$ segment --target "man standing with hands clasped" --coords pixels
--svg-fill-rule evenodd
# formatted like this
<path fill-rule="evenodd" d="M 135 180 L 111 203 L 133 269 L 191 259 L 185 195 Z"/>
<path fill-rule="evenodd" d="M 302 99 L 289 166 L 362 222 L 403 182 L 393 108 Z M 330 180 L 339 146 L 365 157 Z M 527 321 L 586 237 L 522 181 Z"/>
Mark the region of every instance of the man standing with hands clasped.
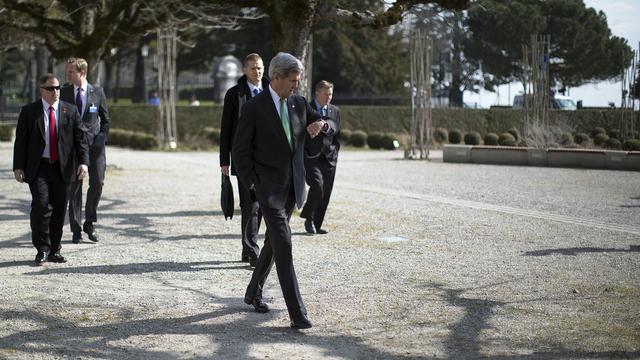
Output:
<path fill-rule="evenodd" d="M 304 200 L 305 178 L 303 153 L 306 132 L 314 139 L 320 132 L 333 133 L 336 128 L 332 120 L 323 118 L 311 108 L 304 97 L 292 94 L 298 86 L 303 69 L 302 63 L 291 54 L 280 52 L 272 59 L 269 66 L 270 86 L 244 105 L 233 142 L 232 155 L 240 181 L 247 187 L 254 189 L 266 226 L 265 242 L 245 294 L 244 302 L 253 305 L 256 312 L 267 313 L 270 307 L 262 300 L 263 287 L 272 266 L 275 262 L 278 277 L 291 321 L 291 328 L 304 329 L 312 326 L 306 315 L 306 310 L 301 297 L 293 264 L 291 233 L 289 221 L 294 205 L 301 207 Z"/>
<path fill-rule="evenodd" d="M 332 191 L 335 176 L 338 154 L 340 146 L 338 139 L 340 128 L 340 109 L 331 103 L 333 92 L 333 84 L 322 79 L 315 87 L 315 98 L 313 102 L 315 109 L 323 115 L 333 120 L 336 125 L 336 131 L 330 134 L 321 133 L 314 138 L 308 137 L 305 144 L 305 161 L 306 181 L 310 187 L 306 202 L 300 216 L 306 219 L 304 224 L 306 232 L 310 234 L 326 234 L 327 232 L 322 226 Z"/>
<path fill-rule="evenodd" d="M 88 63 L 83 58 L 68 58 L 66 66 L 67 81 L 71 84 L 61 89 L 61 99 L 69 103 L 75 104 L 80 115 L 82 124 L 85 130 L 89 147 L 90 162 L 89 167 L 89 187 L 87 193 L 85 212 L 85 221 L 81 229 L 80 224 L 82 220 L 82 189 L 83 183 L 82 179 L 76 179 L 69 185 L 69 219 L 73 243 L 78 243 L 83 239 L 81 230 L 87 233 L 89 240 L 95 242 L 99 240 L 94 224 L 97 220 L 97 209 L 101 196 L 105 177 L 106 163 L 105 149 L 107 141 L 109 128 L 109 118 L 106 97 L 102 88 L 88 83 L 87 79 Z"/>
<path fill-rule="evenodd" d="M 41 99 L 22 108 L 17 122 L 13 166 L 15 180 L 28 183 L 32 198 L 30 217 L 33 244 L 37 251 L 34 265 L 39 266 L 46 262 L 63 263 L 67 261 L 60 253 L 65 211 L 67 203 L 67 185 L 77 178 L 82 179 L 88 171 L 89 155 L 86 139 L 75 104 L 59 101 L 60 87 L 58 79 L 52 74 L 45 74 L 40 81 L 40 89 Z M 75 170 L 75 158 L 80 163 Z"/>

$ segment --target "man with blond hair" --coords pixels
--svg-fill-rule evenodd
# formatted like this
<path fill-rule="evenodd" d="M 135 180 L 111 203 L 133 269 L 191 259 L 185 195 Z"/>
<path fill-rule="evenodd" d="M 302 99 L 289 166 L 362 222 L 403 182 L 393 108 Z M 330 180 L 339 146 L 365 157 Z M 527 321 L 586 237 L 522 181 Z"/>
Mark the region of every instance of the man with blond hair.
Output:
<path fill-rule="evenodd" d="M 108 137 L 109 125 L 109 117 L 105 93 L 101 87 L 90 84 L 87 80 L 88 64 L 85 59 L 72 57 L 67 60 L 66 71 L 68 85 L 61 89 L 60 95 L 62 100 L 76 105 L 81 119 L 81 123 L 86 134 L 89 147 L 89 185 L 87 193 L 85 212 L 85 220 L 81 229 L 82 213 L 82 191 L 83 179 L 77 179 L 69 185 L 69 220 L 72 233 L 72 243 L 79 243 L 82 239 L 82 231 L 86 232 L 90 241 L 96 242 L 100 239 L 94 225 L 97 220 L 97 209 L 101 196 L 105 177 L 106 163 L 105 149 Z"/>
<path fill-rule="evenodd" d="M 237 81 L 237 85 L 233 86 L 226 92 L 221 123 L 220 144 L 220 167 L 223 176 L 236 175 L 235 162 L 231 155 L 233 141 L 243 105 L 267 88 L 270 81 L 264 77 L 264 67 L 262 58 L 257 53 L 251 53 L 244 58 L 243 65 L 243 76 Z M 240 199 L 242 244 L 241 261 L 247 262 L 252 266 L 256 265 L 259 252 L 259 247 L 257 241 L 261 218 L 259 205 L 252 190 L 244 186 L 241 181 L 238 181 L 238 190 Z"/>

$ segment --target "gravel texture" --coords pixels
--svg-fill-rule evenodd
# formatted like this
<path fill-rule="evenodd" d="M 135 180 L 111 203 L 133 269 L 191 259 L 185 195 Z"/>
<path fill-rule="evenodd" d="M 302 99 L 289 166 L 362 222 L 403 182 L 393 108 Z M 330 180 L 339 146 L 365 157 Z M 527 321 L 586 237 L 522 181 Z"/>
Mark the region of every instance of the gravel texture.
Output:
<path fill-rule="evenodd" d="M 259 315 L 241 301 L 252 270 L 240 260 L 239 208 L 231 221 L 225 221 L 219 207 L 220 180 L 217 152 L 160 153 L 108 148 L 107 159 L 109 165 L 99 215 L 100 242 L 73 244 L 66 225 L 62 252 L 68 263 L 31 267 L 35 252 L 30 241 L 29 218 L 30 194 L 27 186 L 14 181 L 12 171 L 12 143 L 0 143 L 0 359 L 234 359 L 241 358 L 352 359 L 399 358 L 442 359 L 573 359 L 640 358 L 640 172 L 499 166 L 441 163 L 441 154 L 435 151 L 433 161 L 402 161 L 400 152 L 342 151 L 332 200 L 326 219 L 327 235 L 305 236 L 303 222 L 296 214 L 291 221 L 294 237 L 294 260 L 303 298 L 314 328 L 303 331 L 289 330 L 287 313 L 275 273 L 268 279 L 265 297 L 273 311 Z"/>

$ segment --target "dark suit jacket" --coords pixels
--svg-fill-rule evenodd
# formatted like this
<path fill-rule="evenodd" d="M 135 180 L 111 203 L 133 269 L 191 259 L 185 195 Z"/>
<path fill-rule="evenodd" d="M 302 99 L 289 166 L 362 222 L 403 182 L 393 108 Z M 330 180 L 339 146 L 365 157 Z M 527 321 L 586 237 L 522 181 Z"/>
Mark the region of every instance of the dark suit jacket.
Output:
<path fill-rule="evenodd" d="M 337 162 L 338 153 L 340 146 L 338 139 L 338 135 L 340 130 L 340 110 L 336 105 L 329 104 L 327 108 L 328 112 L 327 116 L 334 121 L 336 128 L 334 132 L 323 132 L 314 138 L 312 139 L 308 133 L 305 146 L 305 156 L 309 159 L 324 157 L 331 165 L 335 166 Z M 319 113 L 320 111 L 317 102 L 313 101 L 314 106 Z"/>
<path fill-rule="evenodd" d="M 82 116 L 82 123 L 87 135 L 87 140 L 90 146 L 95 146 L 104 147 L 108 141 L 109 121 L 109 116 L 106 98 L 105 94 L 102 88 L 98 86 L 94 86 L 88 83 L 87 88 L 86 105 L 84 113 Z M 74 87 L 71 83 L 61 88 L 60 99 L 74 105 L 75 103 Z M 96 108 L 92 113 L 92 106 Z"/>
<path fill-rule="evenodd" d="M 280 209 L 284 207 L 293 186 L 297 207 L 301 207 L 304 201 L 305 181 L 304 158 L 304 149 L 306 126 L 320 119 L 321 115 L 313 110 L 304 97 L 294 95 L 288 98 L 288 108 L 292 139 L 292 147 L 289 146 L 281 121 L 269 91 L 266 88 L 263 92 L 244 105 L 233 142 L 232 154 L 239 179 L 247 187 L 254 186 L 257 199 L 261 205 L 276 209 Z M 328 131 L 335 131 L 336 127 L 332 120 L 327 120 L 329 127 Z"/>
<path fill-rule="evenodd" d="M 221 122 L 220 143 L 220 166 L 231 166 L 231 175 L 237 175 L 233 163 L 233 159 L 229 159 L 232 151 L 232 144 L 243 105 L 252 98 L 245 74 L 238 80 L 237 85 L 230 88 L 225 94 L 223 110 Z M 263 91 L 268 91 L 269 81 L 266 77 L 262 77 L 262 87 Z"/>
<path fill-rule="evenodd" d="M 16 129 L 16 137 L 14 145 L 14 153 L 13 170 L 22 169 L 25 174 L 25 181 L 30 184 L 36 178 L 44 149 L 46 145 L 45 138 L 45 119 L 42 102 L 40 99 L 35 102 L 25 106 L 21 110 Z M 79 114 L 75 105 L 59 100 L 58 115 L 58 125 L 57 130 L 59 162 L 64 183 L 70 183 L 76 175 L 74 156 L 78 158 L 81 164 L 89 165 L 89 157 L 87 140 L 79 118 Z"/>

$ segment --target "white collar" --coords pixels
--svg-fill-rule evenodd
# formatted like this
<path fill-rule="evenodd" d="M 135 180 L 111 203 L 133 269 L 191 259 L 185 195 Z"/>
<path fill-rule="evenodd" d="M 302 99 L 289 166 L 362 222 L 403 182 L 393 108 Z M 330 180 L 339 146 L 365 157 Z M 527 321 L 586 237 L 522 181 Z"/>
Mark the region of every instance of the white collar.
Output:
<path fill-rule="evenodd" d="M 87 93 L 88 83 L 85 79 L 80 87 L 74 85 L 74 94 L 76 94 L 78 92 L 78 88 L 82 88 L 84 94 L 86 94 Z"/>
<path fill-rule="evenodd" d="M 58 110 L 59 101 L 54 102 L 53 104 L 49 104 L 47 101 L 42 98 L 43 109 L 46 111 L 48 111 L 51 106 L 55 109 L 53 110 L 57 112 Z"/>
<path fill-rule="evenodd" d="M 261 90 L 263 89 L 259 86 L 257 86 L 253 84 L 247 80 L 247 83 L 249 87 L 251 92 L 253 93 L 254 89 L 258 89 L 259 92 L 263 91 Z"/>

